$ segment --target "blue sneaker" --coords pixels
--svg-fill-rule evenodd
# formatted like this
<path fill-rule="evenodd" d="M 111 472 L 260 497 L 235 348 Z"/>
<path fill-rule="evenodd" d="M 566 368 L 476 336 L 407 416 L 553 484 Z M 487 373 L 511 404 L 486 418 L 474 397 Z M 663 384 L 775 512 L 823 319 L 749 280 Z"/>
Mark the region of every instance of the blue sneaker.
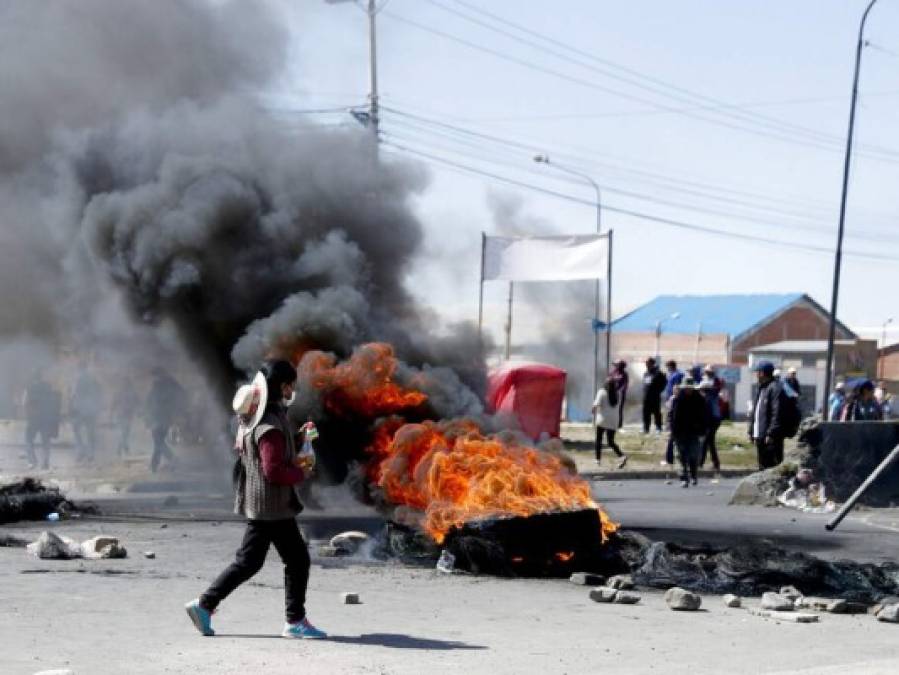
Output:
<path fill-rule="evenodd" d="M 199 598 L 185 604 L 185 610 L 196 628 L 204 636 L 214 636 L 215 633 L 211 625 L 211 613 L 200 606 Z"/>
<path fill-rule="evenodd" d="M 309 622 L 305 617 L 302 621 L 291 624 L 285 624 L 284 628 L 282 632 L 282 637 L 301 639 L 322 639 L 327 637 L 326 633 L 318 629 Z"/>

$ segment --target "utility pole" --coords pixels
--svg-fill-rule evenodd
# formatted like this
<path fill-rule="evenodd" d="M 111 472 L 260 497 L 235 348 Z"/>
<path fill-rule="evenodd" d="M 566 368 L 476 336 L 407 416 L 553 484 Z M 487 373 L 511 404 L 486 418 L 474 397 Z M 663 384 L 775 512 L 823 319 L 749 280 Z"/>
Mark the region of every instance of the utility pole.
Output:
<path fill-rule="evenodd" d="M 376 17 L 378 10 L 376 4 L 376 0 L 368 0 L 367 12 L 369 20 L 370 73 L 370 101 L 369 110 L 371 125 L 374 135 L 376 144 L 379 139 L 379 103 L 377 69 Z"/>
<path fill-rule="evenodd" d="M 513 304 L 514 282 L 509 280 L 508 298 L 507 321 L 505 327 L 505 360 L 509 361 L 511 357 L 512 327 L 513 315 Z"/>
<path fill-rule="evenodd" d="M 373 131 L 376 148 L 379 137 L 379 127 L 380 123 L 379 112 L 379 102 L 377 68 L 376 16 L 380 10 L 377 5 L 377 0 L 329 0 L 324 1 L 329 4 L 340 4 L 348 2 L 354 2 L 367 14 L 369 26 L 369 52 L 370 82 L 369 105 L 368 118 L 362 113 L 351 111 L 354 117 L 364 125 L 369 127 Z"/>
<path fill-rule="evenodd" d="M 854 127 L 861 59 L 864 46 L 864 28 L 868 15 L 877 0 L 870 0 L 861 18 L 858 35 L 853 84 L 852 89 L 844 165 L 838 230 L 834 266 L 832 295 L 829 330 L 825 370 L 824 401 L 830 396 L 833 373 L 834 347 L 836 330 L 836 317 L 838 301 L 844 231 Z M 823 420 L 827 421 L 829 414 L 828 405 L 824 405 Z"/>
<path fill-rule="evenodd" d="M 552 166 L 560 171 L 577 177 L 591 185 L 596 192 L 596 233 L 601 235 L 601 191 L 597 182 L 589 175 L 552 162 L 552 164 L 548 155 L 540 154 L 533 158 L 535 162 Z M 593 322 L 590 322 L 594 333 L 593 396 L 598 391 L 599 383 L 599 333 L 595 327 L 595 322 L 599 320 L 600 306 L 600 281 L 598 277 L 595 283 Z M 611 356 L 610 351 L 611 323 L 611 308 L 607 306 L 606 345 L 606 370 L 608 374 Z M 607 283 L 610 292 L 611 289 L 611 237 L 608 255 L 609 263 L 607 273 Z M 608 302 L 611 303 L 611 293 L 608 292 Z"/>

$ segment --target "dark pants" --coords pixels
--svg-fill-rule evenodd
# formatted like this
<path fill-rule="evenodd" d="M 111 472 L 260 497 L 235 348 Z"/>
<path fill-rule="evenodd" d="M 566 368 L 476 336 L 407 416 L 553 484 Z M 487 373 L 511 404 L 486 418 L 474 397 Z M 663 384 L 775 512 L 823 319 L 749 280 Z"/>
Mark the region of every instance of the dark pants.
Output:
<path fill-rule="evenodd" d="M 623 457 L 623 453 L 615 442 L 616 430 L 597 427 L 595 431 L 595 456 L 597 461 L 601 460 L 602 442 L 603 435 L 605 435 L 608 444 L 618 457 Z"/>
<path fill-rule="evenodd" d="M 644 399 L 643 406 L 643 427 L 645 433 L 649 431 L 651 420 L 653 421 L 657 430 L 661 431 L 662 427 L 661 400 L 657 398 Z"/>
<path fill-rule="evenodd" d="M 167 426 L 154 426 L 152 429 L 152 435 L 154 447 L 150 465 L 151 470 L 155 473 L 163 457 L 170 461 L 174 461 L 174 455 L 166 440 L 169 429 Z"/>
<path fill-rule="evenodd" d="M 675 442 L 677 447 L 679 458 L 682 467 L 681 480 L 687 480 L 688 476 L 695 481 L 697 478 L 700 455 L 700 436 L 685 436 L 675 438 Z"/>
<path fill-rule="evenodd" d="M 48 430 L 39 428 L 29 423 L 26 427 L 26 447 L 29 464 L 38 466 L 38 459 L 35 452 L 35 441 L 38 434 L 41 438 L 41 446 L 43 457 L 41 464 L 42 468 L 49 469 L 50 447 L 50 433 Z"/>
<path fill-rule="evenodd" d="M 674 450 L 675 440 L 673 434 L 669 434 L 666 450 L 665 459 L 666 463 L 670 465 L 674 463 Z"/>
<path fill-rule="evenodd" d="M 271 521 L 253 520 L 247 522 L 247 528 L 234 562 L 220 575 L 200 598 L 201 606 L 211 612 L 233 591 L 240 585 L 254 576 L 263 566 L 270 545 L 274 545 L 284 565 L 286 622 L 295 623 L 305 618 L 305 600 L 311 562 L 306 543 L 303 539 L 295 519 Z"/>
<path fill-rule="evenodd" d="M 706 434 L 703 442 L 700 462 L 700 466 L 704 466 L 707 455 L 710 455 L 713 466 L 716 471 L 720 471 L 720 462 L 717 450 L 716 441 L 716 434 L 721 422 L 719 421 L 713 421 L 710 426 Z"/>
<path fill-rule="evenodd" d="M 781 438 L 770 438 L 766 443 L 765 439 L 755 439 L 759 468 L 761 470 L 777 466 L 783 462 L 784 450 L 784 440 Z"/>

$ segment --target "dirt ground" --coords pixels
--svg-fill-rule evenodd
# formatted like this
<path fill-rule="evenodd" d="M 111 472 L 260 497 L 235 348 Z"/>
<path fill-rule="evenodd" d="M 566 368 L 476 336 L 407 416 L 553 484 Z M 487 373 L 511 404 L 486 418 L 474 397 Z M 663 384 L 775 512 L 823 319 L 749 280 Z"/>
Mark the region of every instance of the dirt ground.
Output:
<path fill-rule="evenodd" d="M 660 592 L 644 592 L 640 605 L 598 605 L 587 598 L 588 589 L 560 580 L 514 580 L 442 574 L 433 570 L 367 561 L 314 560 L 307 607 L 312 621 L 330 633 L 329 641 L 294 641 L 277 638 L 282 623 L 283 591 L 280 565 L 273 551 L 263 571 L 226 601 L 215 616 L 216 638 L 198 636 L 183 609 L 230 559 L 243 531 L 240 522 L 188 521 L 106 522 L 100 521 L 22 524 L 3 528 L 4 533 L 32 539 L 46 527 L 80 540 L 102 533 L 118 536 L 130 552 L 128 559 L 97 561 L 41 561 L 19 548 L 0 548 L 0 594 L 5 609 L 0 615 L 0 673 L 30 674 L 50 669 L 68 669 L 77 674 L 152 673 L 506 673 L 894 673 L 899 659 L 899 626 L 879 623 L 869 616 L 823 616 L 818 625 L 783 624 L 724 607 L 719 597 L 705 597 L 701 613 L 674 613 L 666 607 Z M 342 605 L 341 592 L 360 592 L 363 605 Z M 157 553 L 154 560 L 143 558 L 147 549 Z"/>

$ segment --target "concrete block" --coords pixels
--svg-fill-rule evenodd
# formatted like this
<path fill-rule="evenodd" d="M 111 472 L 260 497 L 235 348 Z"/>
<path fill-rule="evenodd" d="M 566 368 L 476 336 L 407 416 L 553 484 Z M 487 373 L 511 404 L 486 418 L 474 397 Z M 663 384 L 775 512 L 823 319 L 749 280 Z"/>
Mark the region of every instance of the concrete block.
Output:
<path fill-rule="evenodd" d="M 625 575 L 617 575 L 610 577 L 606 583 L 608 587 L 620 590 L 632 590 L 635 586 L 631 575 L 623 574 Z"/>
<path fill-rule="evenodd" d="M 613 602 L 617 604 L 636 604 L 640 602 L 641 596 L 636 593 L 628 591 L 619 590 L 615 595 Z"/>
<path fill-rule="evenodd" d="M 358 593 L 350 592 L 346 592 L 341 595 L 343 603 L 349 605 L 354 605 L 361 604 L 361 600 Z"/>
<path fill-rule="evenodd" d="M 794 610 L 794 602 L 788 598 L 780 594 L 772 592 L 765 592 L 761 599 L 761 607 L 763 610 L 778 611 L 782 612 Z"/>
<path fill-rule="evenodd" d="M 732 594 L 728 594 L 723 597 L 723 601 L 725 605 L 730 608 L 738 608 L 742 607 L 742 599 L 738 596 Z"/>

